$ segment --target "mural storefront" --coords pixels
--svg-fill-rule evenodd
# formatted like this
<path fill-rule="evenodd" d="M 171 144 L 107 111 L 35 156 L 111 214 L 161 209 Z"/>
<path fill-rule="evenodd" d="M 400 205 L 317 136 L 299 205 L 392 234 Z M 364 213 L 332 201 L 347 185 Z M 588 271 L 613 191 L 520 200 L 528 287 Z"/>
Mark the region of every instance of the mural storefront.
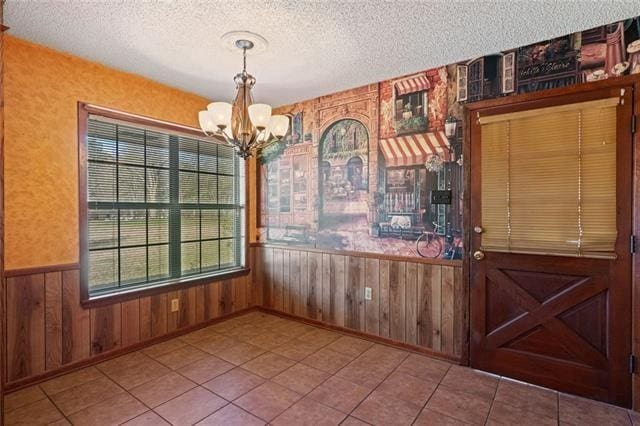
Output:
<path fill-rule="evenodd" d="M 260 237 L 262 241 L 310 246 L 318 248 L 388 254 L 397 256 L 457 259 L 462 257 L 461 237 L 462 221 L 462 104 L 486 99 L 555 88 L 630 74 L 640 73 L 640 18 L 634 18 L 523 47 L 397 78 L 280 108 L 278 112 L 290 115 L 292 131 L 285 142 L 260 154 Z"/>
<path fill-rule="evenodd" d="M 351 119 L 343 119 L 332 124 L 322 135 L 318 149 L 318 167 L 320 171 L 318 182 L 319 216 L 318 220 L 319 230 L 316 241 L 319 246 L 332 248 L 340 246 L 347 235 L 338 231 L 346 231 L 355 230 L 363 232 L 367 231 L 369 210 L 368 201 L 368 174 L 369 138 L 367 129 L 361 122 Z"/>

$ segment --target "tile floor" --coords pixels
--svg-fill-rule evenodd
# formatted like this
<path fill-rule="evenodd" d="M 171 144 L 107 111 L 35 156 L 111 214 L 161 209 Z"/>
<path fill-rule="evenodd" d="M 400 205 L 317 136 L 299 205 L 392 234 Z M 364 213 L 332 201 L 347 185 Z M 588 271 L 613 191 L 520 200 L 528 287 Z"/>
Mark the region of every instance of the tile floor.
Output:
<path fill-rule="evenodd" d="M 640 415 L 620 408 L 524 384 L 375 343 L 259 312 L 252 312 L 171 340 L 48 381 L 7 395 L 5 399 L 5 424 L 152 425 L 265 425 L 405 425 L 511 424 L 526 425 L 619 425 L 640 424 Z"/>

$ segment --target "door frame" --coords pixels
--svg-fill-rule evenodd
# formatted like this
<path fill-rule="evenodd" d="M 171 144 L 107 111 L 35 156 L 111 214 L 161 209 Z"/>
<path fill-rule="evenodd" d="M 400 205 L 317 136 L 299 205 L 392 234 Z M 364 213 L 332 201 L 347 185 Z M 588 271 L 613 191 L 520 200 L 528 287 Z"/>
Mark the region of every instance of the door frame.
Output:
<path fill-rule="evenodd" d="M 496 108 L 521 104 L 563 96 L 570 102 L 570 98 L 586 93 L 603 89 L 622 88 L 630 86 L 634 87 L 633 102 L 633 115 L 637 120 L 640 110 L 640 74 L 637 74 L 588 83 L 581 83 L 566 87 L 503 97 L 463 105 L 463 159 L 464 184 L 463 221 L 463 241 L 465 252 L 463 259 L 463 275 L 467 310 L 466 323 L 464 327 L 467 331 L 466 342 L 460 361 L 465 365 L 470 365 L 471 325 L 471 241 L 472 235 L 471 192 L 473 188 L 471 180 L 471 120 L 475 119 L 479 110 L 489 110 Z M 632 175 L 630 179 L 632 183 L 631 216 L 632 220 L 631 231 L 638 241 L 638 247 L 635 253 L 631 255 L 631 350 L 634 357 L 640 357 L 640 252 L 640 195 L 636 196 L 640 188 L 640 154 L 638 128 L 632 136 Z M 640 367 L 636 366 L 632 374 L 632 409 L 640 411 Z"/>

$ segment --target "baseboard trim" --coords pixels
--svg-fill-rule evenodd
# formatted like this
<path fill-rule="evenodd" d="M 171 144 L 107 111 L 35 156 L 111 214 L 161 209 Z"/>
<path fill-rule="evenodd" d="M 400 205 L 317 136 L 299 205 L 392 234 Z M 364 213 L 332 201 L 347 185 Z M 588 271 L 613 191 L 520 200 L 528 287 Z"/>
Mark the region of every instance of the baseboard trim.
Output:
<path fill-rule="evenodd" d="M 430 349 L 383 337 L 355 330 L 342 326 L 338 326 L 321 321 L 295 315 L 262 306 L 257 306 L 258 310 L 285 318 L 294 320 L 318 327 L 333 331 L 337 331 L 346 334 L 351 335 L 378 343 L 397 348 L 417 353 L 445 361 L 455 363 L 464 366 L 466 362 L 460 357 L 435 351 Z"/>
<path fill-rule="evenodd" d="M 197 330 L 244 314 L 259 310 L 259 306 L 254 306 L 202 322 L 159 336 L 122 348 L 111 351 L 69 364 L 57 369 L 11 382 L 5 384 L 4 391 L 5 394 L 11 393 L 32 385 L 61 376 L 86 367 L 133 352 L 140 350 L 153 345 Z"/>

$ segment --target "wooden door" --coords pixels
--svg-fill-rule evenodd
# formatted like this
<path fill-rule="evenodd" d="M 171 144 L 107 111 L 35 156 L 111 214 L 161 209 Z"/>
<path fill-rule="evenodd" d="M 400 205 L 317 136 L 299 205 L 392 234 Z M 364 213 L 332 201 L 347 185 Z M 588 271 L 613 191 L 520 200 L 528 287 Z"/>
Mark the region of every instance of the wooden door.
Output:
<path fill-rule="evenodd" d="M 573 90 L 562 95 L 536 99 L 515 97 L 512 102 L 471 110 L 469 115 L 471 170 L 470 174 L 471 286 L 471 321 L 470 358 L 472 367 L 567 392 L 626 406 L 631 404 L 631 375 L 629 371 L 629 360 L 631 352 L 631 256 L 630 251 L 632 199 L 632 146 L 631 119 L 633 112 L 633 87 L 614 87 L 609 83 L 606 88 L 583 91 Z M 482 129 L 478 117 L 530 110 L 615 97 L 621 98 L 612 115 L 615 122 L 615 189 L 616 203 L 611 256 L 603 258 L 492 250 L 483 247 L 483 236 L 488 239 L 482 218 Z"/>

